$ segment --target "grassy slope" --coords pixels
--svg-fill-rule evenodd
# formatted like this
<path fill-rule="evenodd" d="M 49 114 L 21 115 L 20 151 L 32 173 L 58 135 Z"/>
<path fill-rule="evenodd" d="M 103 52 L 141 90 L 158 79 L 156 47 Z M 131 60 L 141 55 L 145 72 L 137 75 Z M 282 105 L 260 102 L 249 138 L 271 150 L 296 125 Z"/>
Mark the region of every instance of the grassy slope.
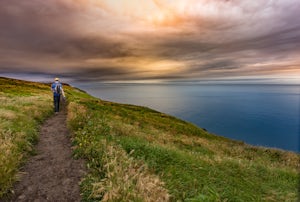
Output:
<path fill-rule="evenodd" d="M 71 101 L 69 108 L 69 125 L 74 133 L 74 142 L 77 155 L 87 158 L 91 173 L 83 184 L 83 190 L 87 201 L 102 198 L 114 200 L 122 198 L 122 193 L 117 191 L 127 189 L 121 186 L 122 182 L 116 178 L 126 178 L 118 170 L 108 169 L 104 166 L 108 164 L 116 168 L 121 162 L 117 154 L 107 154 L 106 146 L 112 147 L 116 150 L 125 150 L 128 157 L 147 165 L 147 172 L 158 175 L 171 196 L 172 201 L 297 201 L 299 156 L 295 153 L 272 149 L 255 147 L 221 137 L 213 135 L 189 123 L 144 107 L 107 102 L 88 96 L 80 91 L 74 92 L 69 91 L 68 95 Z M 162 193 L 152 193 L 152 195 L 162 195 Z M 103 180 L 110 183 L 103 184 Z M 129 188 L 125 193 L 131 192 Z"/>
<path fill-rule="evenodd" d="M 38 126 L 44 119 L 52 113 L 52 108 L 51 95 L 49 85 L 10 79 L 5 79 L 0 77 L 0 157 L 0 197 L 3 196 L 12 185 L 15 180 L 16 180 L 18 169 L 25 160 L 28 154 L 33 152 L 32 147 L 37 140 L 38 136 Z"/>
<path fill-rule="evenodd" d="M 68 123 L 73 132 L 75 155 L 86 159 L 90 171 L 81 185 L 85 201 L 103 200 L 162 201 L 291 201 L 297 201 L 297 191 L 299 163 L 299 155 L 291 152 L 255 147 L 213 135 L 193 125 L 147 108 L 102 101 L 92 97 L 77 89 L 65 86 L 65 90 L 69 101 Z M 52 112 L 52 98 L 47 85 L 0 78 L 1 94 L 0 101 L 0 196 L 10 187 L 15 178 L 18 168 L 22 162 L 22 157 L 31 151 L 31 145 L 37 140 L 37 129 L 42 120 Z"/>

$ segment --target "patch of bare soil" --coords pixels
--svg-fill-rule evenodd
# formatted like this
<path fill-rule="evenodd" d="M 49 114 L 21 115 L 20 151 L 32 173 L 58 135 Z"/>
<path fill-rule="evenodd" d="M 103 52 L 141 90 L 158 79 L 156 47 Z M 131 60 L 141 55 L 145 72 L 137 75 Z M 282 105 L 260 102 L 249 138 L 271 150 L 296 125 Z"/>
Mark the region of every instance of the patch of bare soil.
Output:
<path fill-rule="evenodd" d="M 81 201 L 79 183 L 85 172 L 84 162 L 81 160 L 74 160 L 72 157 L 72 152 L 69 132 L 66 126 L 66 112 L 65 108 L 63 110 L 46 121 L 41 128 L 41 132 L 37 146 L 37 155 L 32 157 L 22 170 L 22 177 L 15 187 L 13 196 L 9 201 L 57 201 Z"/>

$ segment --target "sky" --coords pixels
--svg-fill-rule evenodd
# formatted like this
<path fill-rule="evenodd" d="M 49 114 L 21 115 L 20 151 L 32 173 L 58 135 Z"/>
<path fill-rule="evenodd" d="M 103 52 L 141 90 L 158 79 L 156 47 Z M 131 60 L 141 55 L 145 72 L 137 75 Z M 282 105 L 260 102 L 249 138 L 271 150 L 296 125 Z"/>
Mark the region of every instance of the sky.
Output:
<path fill-rule="evenodd" d="M 300 81 L 300 0 L 294 0 L 142 0 L 4 0 L 0 0 L 0 74 L 41 75 L 52 77 L 57 76 L 78 81 L 184 81 L 219 80 L 275 79 L 285 81 Z"/>

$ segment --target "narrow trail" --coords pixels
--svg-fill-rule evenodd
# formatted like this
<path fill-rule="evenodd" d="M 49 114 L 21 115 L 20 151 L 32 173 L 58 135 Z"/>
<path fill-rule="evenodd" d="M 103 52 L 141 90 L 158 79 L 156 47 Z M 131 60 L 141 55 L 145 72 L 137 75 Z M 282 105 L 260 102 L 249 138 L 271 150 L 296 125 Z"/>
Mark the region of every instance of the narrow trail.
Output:
<path fill-rule="evenodd" d="M 69 132 L 66 126 L 66 120 L 67 114 L 65 106 L 62 111 L 48 119 L 41 127 L 39 141 L 36 148 L 38 154 L 32 157 L 22 170 L 22 175 L 19 183 L 16 184 L 14 191 L 15 193 L 10 201 L 36 201 L 34 202 L 43 201 L 81 201 L 79 184 L 81 177 L 84 175 L 85 171 L 84 163 L 80 160 L 73 160 L 72 155 L 71 144 L 69 136 Z"/>

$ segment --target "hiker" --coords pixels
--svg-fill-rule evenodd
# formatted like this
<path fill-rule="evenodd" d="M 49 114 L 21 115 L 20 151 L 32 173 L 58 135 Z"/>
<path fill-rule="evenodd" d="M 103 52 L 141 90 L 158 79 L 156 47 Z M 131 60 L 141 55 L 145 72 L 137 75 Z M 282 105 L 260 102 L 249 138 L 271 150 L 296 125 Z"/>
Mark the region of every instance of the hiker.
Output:
<path fill-rule="evenodd" d="M 55 82 L 51 84 L 51 89 L 53 93 L 54 105 L 54 110 L 57 114 L 59 111 L 60 99 L 60 95 L 62 95 L 65 100 L 65 95 L 63 90 L 62 85 L 59 81 L 59 78 L 55 78 Z"/>

